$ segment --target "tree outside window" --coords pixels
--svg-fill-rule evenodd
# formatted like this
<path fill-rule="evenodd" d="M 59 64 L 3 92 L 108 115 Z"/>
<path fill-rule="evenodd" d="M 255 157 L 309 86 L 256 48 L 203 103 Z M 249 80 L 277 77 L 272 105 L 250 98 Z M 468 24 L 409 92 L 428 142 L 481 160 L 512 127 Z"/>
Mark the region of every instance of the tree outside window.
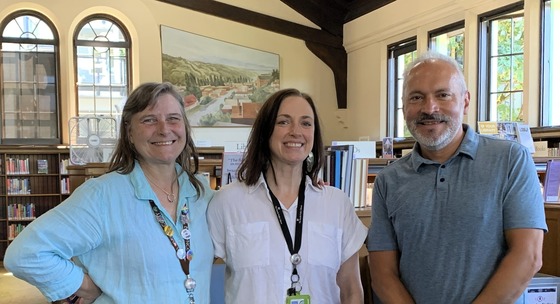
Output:
<path fill-rule="evenodd" d="M 490 16 L 482 17 L 481 22 L 480 76 L 480 99 L 481 105 L 479 113 L 479 120 L 498 121 L 524 121 L 523 108 L 524 72 L 524 22 L 523 11 L 518 5 Z"/>

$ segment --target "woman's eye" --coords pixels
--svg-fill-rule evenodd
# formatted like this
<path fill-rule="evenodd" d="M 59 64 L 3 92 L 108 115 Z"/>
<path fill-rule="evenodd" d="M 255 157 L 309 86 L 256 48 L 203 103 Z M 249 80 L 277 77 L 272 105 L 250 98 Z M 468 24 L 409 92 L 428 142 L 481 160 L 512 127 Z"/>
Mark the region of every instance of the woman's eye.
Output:
<path fill-rule="evenodd" d="M 152 118 L 149 118 L 142 120 L 142 123 L 145 124 L 154 124 L 158 121 L 156 119 Z"/>

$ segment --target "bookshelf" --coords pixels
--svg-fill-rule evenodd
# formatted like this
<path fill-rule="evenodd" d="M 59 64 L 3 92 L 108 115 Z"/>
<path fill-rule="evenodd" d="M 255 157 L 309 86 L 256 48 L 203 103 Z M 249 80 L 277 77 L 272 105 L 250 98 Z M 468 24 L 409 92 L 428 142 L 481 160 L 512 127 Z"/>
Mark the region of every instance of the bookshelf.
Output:
<path fill-rule="evenodd" d="M 69 157 L 69 150 L 65 148 L 59 148 L 51 146 L 0 146 L 0 260 L 3 260 L 5 251 L 11 240 L 27 225 L 36 218 L 57 205 L 69 195 L 69 190 L 66 186 L 70 179 L 64 167 Z"/>

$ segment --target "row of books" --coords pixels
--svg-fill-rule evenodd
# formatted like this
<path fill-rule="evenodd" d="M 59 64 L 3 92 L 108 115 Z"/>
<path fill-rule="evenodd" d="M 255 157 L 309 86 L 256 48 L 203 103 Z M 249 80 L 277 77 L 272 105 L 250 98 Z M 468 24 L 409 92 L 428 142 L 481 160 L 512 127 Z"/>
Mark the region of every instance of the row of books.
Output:
<path fill-rule="evenodd" d="M 325 146 L 325 164 L 321 176 L 325 183 L 343 190 L 354 204 L 355 207 L 365 207 L 371 205 L 371 199 L 368 199 L 367 192 L 368 188 L 368 158 L 375 158 L 375 141 L 360 141 L 356 142 L 346 141 L 334 141 L 331 146 Z"/>
<path fill-rule="evenodd" d="M 492 136 L 503 139 L 516 141 L 522 144 L 528 149 L 530 153 L 535 153 L 535 144 L 534 144 L 529 125 L 519 122 L 507 122 L 485 121 L 478 121 L 478 129 L 480 134 Z"/>
<path fill-rule="evenodd" d="M 9 174 L 28 174 L 30 173 L 29 168 L 29 160 L 28 158 L 24 159 L 20 159 L 8 158 L 5 160 L 6 168 L 6 173 Z"/>
<path fill-rule="evenodd" d="M 19 203 L 21 204 L 9 204 L 7 209 L 8 217 L 9 220 L 32 220 L 36 218 L 35 208 L 35 204 L 33 203 L 27 203 L 23 204 Z"/>
<path fill-rule="evenodd" d="M 7 194 L 10 195 L 26 195 L 31 194 L 31 191 L 30 182 L 28 178 L 10 178 L 6 179 L 6 184 Z"/>
<path fill-rule="evenodd" d="M 26 174 L 30 174 L 29 158 L 24 159 L 8 158 L 5 160 L 6 170 L 6 174 L 11 175 Z M 49 167 L 48 160 L 44 159 L 38 159 L 37 162 L 37 174 L 49 174 Z M 67 167 L 70 163 L 69 159 L 62 159 L 59 164 L 59 170 L 60 174 L 68 174 Z"/>
<path fill-rule="evenodd" d="M 63 194 L 70 194 L 70 179 L 68 178 L 63 178 L 61 179 L 60 188 L 60 193 Z"/>
<path fill-rule="evenodd" d="M 12 224 L 8 225 L 8 240 L 12 240 L 28 225 L 24 224 L 18 223 L 16 224 Z"/>

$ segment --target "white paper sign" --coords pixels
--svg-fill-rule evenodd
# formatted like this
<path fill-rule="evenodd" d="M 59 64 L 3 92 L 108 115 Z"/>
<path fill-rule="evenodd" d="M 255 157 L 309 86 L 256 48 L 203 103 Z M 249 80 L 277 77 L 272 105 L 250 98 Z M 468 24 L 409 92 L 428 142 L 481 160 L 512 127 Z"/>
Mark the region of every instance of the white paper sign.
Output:
<path fill-rule="evenodd" d="M 353 159 L 370 158 L 376 158 L 376 152 L 375 141 L 332 141 L 332 146 L 343 145 L 354 145 L 354 152 Z"/>
<path fill-rule="evenodd" d="M 524 294 L 525 298 L 524 304 L 557 304 L 557 286 L 553 285 L 549 285 L 551 286 L 547 286 L 531 287 L 527 288 Z"/>
<path fill-rule="evenodd" d="M 221 185 L 223 186 L 229 184 L 237 179 L 237 170 L 243 158 L 244 153 L 232 152 L 224 152 L 223 157 L 222 174 Z"/>
<path fill-rule="evenodd" d="M 240 153 L 244 153 L 246 148 L 246 142 L 234 141 L 227 141 L 225 142 L 224 143 L 224 152 L 231 152 Z"/>

